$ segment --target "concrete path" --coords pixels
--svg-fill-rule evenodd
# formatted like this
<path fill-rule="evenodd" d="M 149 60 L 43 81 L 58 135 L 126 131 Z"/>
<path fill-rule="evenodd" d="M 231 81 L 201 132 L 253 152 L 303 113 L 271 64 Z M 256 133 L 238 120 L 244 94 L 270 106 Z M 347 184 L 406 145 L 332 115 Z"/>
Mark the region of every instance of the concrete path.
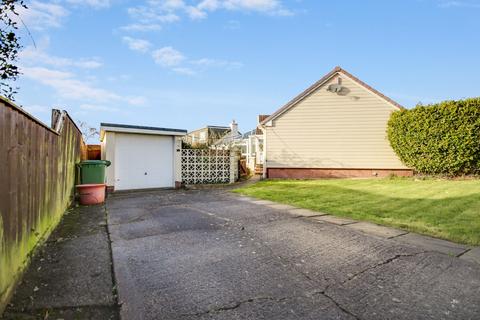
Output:
<path fill-rule="evenodd" d="M 480 319 L 480 264 L 397 240 L 398 236 L 394 231 L 376 230 L 377 234 L 367 233 L 350 221 L 334 221 L 335 217 L 321 219 L 322 214 L 238 196 L 221 190 L 143 192 L 117 195 L 108 200 L 107 209 L 116 280 L 119 292 L 120 314 L 123 319 Z"/>
<path fill-rule="evenodd" d="M 110 246 L 106 226 L 106 217 L 104 205 L 74 208 L 65 216 L 44 245 L 40 248 L 24 275 L 3 315 L 2 319 L 98 319 L 119 319 L 118 306 L 114 293 L 114 289 Z"/>

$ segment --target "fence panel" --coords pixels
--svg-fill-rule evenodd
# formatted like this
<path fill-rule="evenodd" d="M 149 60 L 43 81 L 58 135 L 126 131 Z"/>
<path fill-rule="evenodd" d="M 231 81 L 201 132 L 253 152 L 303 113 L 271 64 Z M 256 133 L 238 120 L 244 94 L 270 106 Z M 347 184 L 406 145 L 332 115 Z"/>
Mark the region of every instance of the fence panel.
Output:
<path fill-rule="evenodd" d="M 232 164 L 230 150 L 193 149 L 182 149 L 181 163 L 182 181 L 185 184 L 205 184 L 228 183 L 232 183 L 231 171 L 232 169 L 231 162 Z"/>
<path fill-rule="evenodd" d="M 54 110 L 52 116 L 52 129 L 7 100 L 0 98 L 0 315 L 13 290 L 13 289 L 36 246 L 46 239 L 72 201 L 74 195 L 75 175 L 75 164 L 80 161 L 83 144 L 81 133 L 65 111 Z"/>

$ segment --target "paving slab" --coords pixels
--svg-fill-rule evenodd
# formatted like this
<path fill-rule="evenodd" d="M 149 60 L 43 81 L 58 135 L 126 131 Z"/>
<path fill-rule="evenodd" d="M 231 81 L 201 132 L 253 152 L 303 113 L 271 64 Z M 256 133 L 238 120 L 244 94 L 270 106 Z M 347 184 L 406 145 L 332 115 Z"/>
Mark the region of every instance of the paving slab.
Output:
<path fill-rule="evenodd" d="M 259 200 L 251 197 L 245 196 L 239 196 L 235 198 L 236 200 L 245 201 L 251 202 L 253 201 L 257 201 Z"/>
<path fill-rule="evenodd" d="M 320 221 L 322 222 L 326 222 L 338 225 L 345 226 L 343 225 L 348 225 L 356 223 L 358 223 L 358 221 L 345 218 L 338 217 L 329 215 L 326 215 L 322 216 L 312 217 L 311 219 Z"/>
<path fill-rule="evenodd" d="M 473 248 L 464 254 L 460 256 L 461 259 L 473 262 L 480 264 L 480 247 L 477 247 Z"/>
<path fill-rule="evenodd" d="M 268 206 L 273 209 L 282 210 L 291 210 L 297 208 L 295 207 L 290 205 L 274 203 L 273 204 L 269 204 Z"/>
<path fill-rule="evenodd" d="M 390 238 L 399 236 L 409 233 L 405 231 L 388 227 L 382 226 L 367 222 L 358 222 L 358 223 L 347 225 L 347 227 L 360 231 L 367 234 L 376 236 L 384 238 Z"/>
<path fill-rule="evenodd" d="M 267 200 L 258 200 L 256 199 L 250 202 L 256 204 L 261 205 L 272 205 L 277 203 Z"/>
<path fill-rule="evenodd" d="M 302 208 L 296 208 L 288 211 L 290 214 L 295 215 L 301 217 L 306 217 L 321 216 L 328 215 L 328 213 L 320 212 Z"/>
<path fill-rule="evenodd" d="M 463 253 L 468 250 L 469 246 L 459 244 L 444 240 L 430 237 L 413 233 L 409 233 L 404 235 L 396 237 L 393 240 L 401 243 L 410 245 L 421 248 L 428 251 L 435 251 L 449 255 L 453 256 L 457 256 Z"/>

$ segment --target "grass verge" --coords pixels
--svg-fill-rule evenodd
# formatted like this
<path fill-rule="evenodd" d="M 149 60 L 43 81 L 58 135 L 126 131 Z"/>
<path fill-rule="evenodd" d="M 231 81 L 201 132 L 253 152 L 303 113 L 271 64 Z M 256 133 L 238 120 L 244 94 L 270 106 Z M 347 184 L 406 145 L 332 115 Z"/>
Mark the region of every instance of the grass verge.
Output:
<path fill-rule="evenodd" d="M 352 179 L 318 180 L 267 180 L 233 191 L 245 195 L 318 211 L 326 212 L 333 215 L 367 221 L 411 231 L 470 245 L 480 245 L 480 179 L 464 180 L 395 178 L 393 179 Z"/>

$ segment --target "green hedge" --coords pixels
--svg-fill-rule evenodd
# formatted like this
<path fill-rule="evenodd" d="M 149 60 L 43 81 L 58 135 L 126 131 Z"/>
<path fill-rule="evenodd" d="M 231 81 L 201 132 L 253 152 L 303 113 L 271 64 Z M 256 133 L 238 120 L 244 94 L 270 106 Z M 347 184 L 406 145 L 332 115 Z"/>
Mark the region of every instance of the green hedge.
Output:
<path fill-rule="evenodd" d="M 423 174 L 434 174 L 455 175 L 476 174 L 480 173 L 480 97 L 456 101 L 448 101 L 425 106 L 419 105 L 410 110 L 405 110 L 393 113 L 388 123 L 388 137 L 391 145 L 404 164 Z"/>

